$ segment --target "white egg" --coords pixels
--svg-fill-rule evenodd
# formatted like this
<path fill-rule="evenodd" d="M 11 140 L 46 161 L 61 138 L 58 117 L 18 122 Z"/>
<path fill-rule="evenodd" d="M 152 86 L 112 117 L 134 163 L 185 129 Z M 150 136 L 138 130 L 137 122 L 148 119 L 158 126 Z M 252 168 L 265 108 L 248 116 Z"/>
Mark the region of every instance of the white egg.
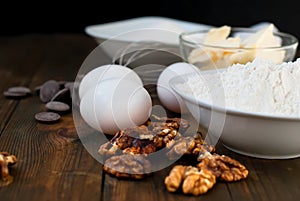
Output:
<path fill-rule="evenodd" d="M 176 76 L 183 75 L 183 74 L 196 72 L 199 70 L 193 65 L 188 63 L 182 62 L 177 62 L 165 68 L 159 76 L 157 83 L 157 91 L 159 99 L 163 106 L 172 111 L 178 113 L 182 112 L 183 113 L 187 111 L 187 109 L 183 101 L 172 89 L 169 84 L 170 79 Z"/>
<path fill-rule="evenodd" d="M 80 113 L 84 120 L 93 128 L 107 134 L 114 134 L 121 129 L 143 124 L 150 117 L 152 106 L 152 100 L 147 90 L 138 83 L 127 79 L 108 79 L 102 81 L 86 92 L 82 98 L 80 105 Z"/>
<path fill-rule="evenodd" d="M 136 72 L 129 68 L 121 65 L 109 64 L 107 65 L 101 66 L 94 69 L 86 74 L 83 78 L 80 84 L 79 89 L 79 96 L 81 100 L 83 96 L 89 89 L 90 89 L 103 80 L 107 79 L 116 78 L 123 78 L 131 80 L 137 82 L 140 86 L 144 86 L 141 79 Z"/>

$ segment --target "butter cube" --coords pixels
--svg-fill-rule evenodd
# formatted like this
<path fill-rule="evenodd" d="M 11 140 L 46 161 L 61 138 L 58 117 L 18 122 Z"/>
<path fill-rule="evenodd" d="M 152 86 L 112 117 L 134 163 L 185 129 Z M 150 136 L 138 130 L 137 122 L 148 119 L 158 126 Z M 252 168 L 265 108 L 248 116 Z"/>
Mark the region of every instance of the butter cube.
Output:
<path fill-rule="evenodd" d="M 275 25 L 271 24 L 270 25 L 258 31 L 247 38 L 243 41 L 242 42 L 241 46 L 247 48 L 253 48 L 272 47 L 279 47 L 281 46 L 281 42 L 280 38 L 273 35 L 274 30 L 274 26 Z"/>
<path fill-rule="evenodd" d="M 231 30 L 231 27 L 225 25 L 219 28 L 212 28 L 207 34 L 204 39 L 203 43 L 209 45 L 216 45 L 220 42 L 226 40 L 226 39 L 229 35 Z"/>

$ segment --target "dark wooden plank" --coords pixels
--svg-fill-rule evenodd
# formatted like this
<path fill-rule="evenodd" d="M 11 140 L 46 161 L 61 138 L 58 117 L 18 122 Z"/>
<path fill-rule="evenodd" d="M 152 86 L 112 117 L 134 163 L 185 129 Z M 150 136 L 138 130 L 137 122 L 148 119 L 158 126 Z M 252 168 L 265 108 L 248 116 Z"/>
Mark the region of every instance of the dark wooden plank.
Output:
<path fill-rule="evenodd" d="M 101 167 L 97 161 L 91 157 L 89 153 L 83 147 L 77 135 L 71 114 L 64 115 L 61 121 L 57 124 L 49 125 L 45 125 L 37 123 L 34 118 L 35 113 L 43 110 L 43 105 L 37 96 L 32 96 L 19 102 L 1 135 L 0 140 L 0 147 L 16 155 L 19 160 L 18 164 L 13 168 L 12 173 L 15 177 L 14 181 L 10 186 L 0 188 L 0 198 L 4 200 L 99 200 L 101 191 Z M 74 80 L 77 72 L 83 60 L 94 47 L 95 43 L 91 39 L 81 35 L 61 36 L 39 36 L 44 43 L 43 48 L 45 54 L 41 64 L 35 67 L 34 74 L 32 77 L 24 75 L 29 81 L 32 88 L 37 85 L 42 83 L 48 79 L 67 80 Z M 62 135 L 58 134 L 57 131 L 62 128 L 67 128 L 68 132 Z M 35 54 L 36 58 L 31 58 L 33 64 L 35 59 L 40 60 L 39 56 Z M 32 46 L 38 45 L 33 43 Z"/>
<path fill-rule="evenodd" d="M 18 103 L 18 101 L 10 100 L 4 98 L 3 93 L 8 87 L 20 85 L 24 86 L 28 86 L 32 76 L 34 74 L 35 70 L 40 64 L 43 58 L 44 52 L 42 48 L 45 43 L 39 37 L 35 37 L 35 35 L 26 35 L 28 36 L 10 37 L 0 37 L 0 77 L 1 75 L 0 84 L 0 90 L 1 94 L 0 103 L 0 132 L 2 131 L 7 122 L 7 121 Z"/>
<path fill-rule="evenodd" d="M 263 201 L 272 200 L 280 201 L 281 200 L 287 200 L 291 201 L 296 200 L 300 197 L 300 175 L 299 171 L 300 165 L 300 158 L 292 159 L 276 160 L 262 159 L 245 156 L 238 154 L 228 150 L 220 144 L 218 147 L 221 153 L 228 155 L 238 160 L 246 166 L 249 170 L 249 177 L 245 180 L 241 182 L 233 183 L 228 184 L 228 189 L 232 196 L 232 200 L 251 200 L 255 201 L 259 200 Z"/>

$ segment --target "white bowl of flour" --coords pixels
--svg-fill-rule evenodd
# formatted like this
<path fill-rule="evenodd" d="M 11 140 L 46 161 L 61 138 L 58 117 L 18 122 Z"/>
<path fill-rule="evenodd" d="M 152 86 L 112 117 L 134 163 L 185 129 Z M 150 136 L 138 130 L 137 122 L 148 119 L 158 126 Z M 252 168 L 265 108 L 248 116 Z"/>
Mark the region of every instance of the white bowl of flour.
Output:
<path fill-rule="evenodd" d="M 174 91 L 182 97 L 189 110 L 200 124 L 208 130 L 208 136 L 207 140 L 211 143 L 215 143 L 220 139 L 223 144 L 231 150 L 246 155 L 260 158 L 277 159 L 294 158 L 300 156 L 300 59 L 294 62 L 277 64 L 264 60 L 257 59 L 244 65 L 240 64 L 233 65 L 225 69 L 221 70 L 201 71 L 197 74 L 188 74 L 176 77 L 171 80 L 170 84 Z"/>

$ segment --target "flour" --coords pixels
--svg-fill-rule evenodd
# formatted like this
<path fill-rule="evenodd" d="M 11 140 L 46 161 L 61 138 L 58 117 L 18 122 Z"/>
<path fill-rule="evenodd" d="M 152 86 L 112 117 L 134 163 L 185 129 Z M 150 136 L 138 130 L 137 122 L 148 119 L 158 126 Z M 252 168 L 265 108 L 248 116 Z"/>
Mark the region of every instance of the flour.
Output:
<path fill-rule="evenodd" d="M 269 115 L 284 116 L 300 117 L 300 58 L 294 62 L 290 62 L 279 64 L 275 64 L 265 60 L 257 59 L 244 65 L 240 64 L 236 64 L 229 67 L 219 73 L 212 73 L 196 75 L 189 78 L 187 82 L 178 85 L 179 88 L 184 91 L 191 94 L 197 99 L 215 105 L 224 106 L 228 109 L 232 109 L 242 111 Z"/>

